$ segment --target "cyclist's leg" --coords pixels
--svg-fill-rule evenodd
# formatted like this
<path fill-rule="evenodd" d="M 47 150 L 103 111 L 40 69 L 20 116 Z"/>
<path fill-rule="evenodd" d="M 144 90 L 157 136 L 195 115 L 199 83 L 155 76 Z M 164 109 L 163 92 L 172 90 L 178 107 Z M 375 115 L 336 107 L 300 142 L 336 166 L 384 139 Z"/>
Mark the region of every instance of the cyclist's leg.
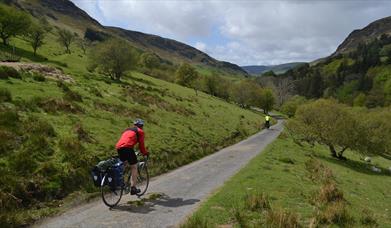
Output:
<path fill-rule="evenodd" d="M 131 175 L 132 182 L 131 186 L 134 187 L 136 187 L 138 174 L 137 165 L 137 164 L 129 166 L 131 167 L 131 174 L 132 176 Z"/>
<path fill-rule="evenodd" d="M 131 170 L 131 180 L 132 178 L 131 185 L 132 187 L 136 187 L 137 181 L 138 172 L 137 168 L 137 164 L 138 162 L 137 157 L 133 149 L 130 152 L 130 158 L 129 162 Z"/>

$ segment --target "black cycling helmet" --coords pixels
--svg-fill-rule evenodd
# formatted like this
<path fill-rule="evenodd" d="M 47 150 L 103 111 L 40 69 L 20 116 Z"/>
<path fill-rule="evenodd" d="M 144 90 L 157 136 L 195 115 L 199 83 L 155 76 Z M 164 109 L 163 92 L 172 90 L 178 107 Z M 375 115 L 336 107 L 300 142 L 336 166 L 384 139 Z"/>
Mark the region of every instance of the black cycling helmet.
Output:
<path fill-rule="evenodd" d="M 144 124 L 144 120 L 140 119 L 136 119 L 134 122 L 134 125 L 141 128 L 141 126 L 142 128 Z"/>

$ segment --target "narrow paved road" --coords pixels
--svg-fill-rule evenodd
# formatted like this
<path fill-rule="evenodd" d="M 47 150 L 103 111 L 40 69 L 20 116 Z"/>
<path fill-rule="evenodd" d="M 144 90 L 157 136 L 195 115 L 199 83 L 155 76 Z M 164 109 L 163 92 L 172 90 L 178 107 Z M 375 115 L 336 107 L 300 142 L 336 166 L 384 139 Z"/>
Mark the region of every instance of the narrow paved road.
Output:
<path fill-rule="evenodd" d="M 184 220 L 194 210 L 199 206 L 200 202 L 220 186 L 261 151 L 279 135 L 283 128 L 282 120 L 279 120 L 277 124 L 273 126 L 268 130 L 264 130 L 251 137 L 232 146 L 226 148 L 209 156 L 154 179 L 150 184 L 149 192 L 163 194 L 160 198 L 148 201 L 143 205 L 139 206 L 127 204 L 128 201 L 137 199 L 136 197 L 128 195 L 123 198 L 118 206 L 114 209 L 110 210 L 99 200 L 72 209 L 59 216 L 48 219 L 34 226 L 41 227 L 132 227 L 146 227 L 150 228 L 161 227 L 174 227 Z"/>

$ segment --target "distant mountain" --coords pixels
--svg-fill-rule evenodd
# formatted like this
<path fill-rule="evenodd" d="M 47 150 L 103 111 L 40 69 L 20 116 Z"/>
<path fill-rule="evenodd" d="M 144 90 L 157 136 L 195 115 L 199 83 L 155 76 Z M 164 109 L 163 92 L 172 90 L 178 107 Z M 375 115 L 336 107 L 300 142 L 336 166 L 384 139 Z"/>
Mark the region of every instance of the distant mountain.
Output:
<path fill-rule="evenodd" d="M 293 63 L 288 63 L 277 65 L 268 65 L 270 66 L 264 65 L 259 65 L 245 66 L 241 66 L 241 68 L 251 75 L 260 75 L 268 71 L 272 71 L 276 74 L 281 74 L 300 65 L 306 64 L 303 62 L 291 62 Z"/>
<path fill-rule="evenodd" d="M 335 56 L 339 54 L 347 53 L 352 51 L 361 43 L 367 43 L 377 38 L 380 38 L 383 34 L 390 35 L 391 35 L 391 17 L 385 17 L 387 18 L 380 19 L 371 23 L 367 26 L 362 29 L 358 29 L 353 31 L 349 35 L 338 47 L 333 56 Z"/>
<path fill-rule="evenodd" d="M 68 0 L 4 0 L 9 4 L 11 4 L 27 12 L 36 17 L 45 17 L 49 22 L 55 26 L 69 29 L 83 37 L 88 29 L 90 33 L 104 37 L 119 37 L 127 40 L 135 47 L 145 51 L 154 52 L 162 58 L 175 63 L 186 62 L 217 70 L 224 73 L 245 76 L 249 74 L 237 65 L 230 63 L 216 60 L 205 53 L 191 46 L 174 40 L 140 32 L 127 30 L 120 28 L 105 26 L 102 25 L 84 11 L 79 8 L 72 2 Z"/>

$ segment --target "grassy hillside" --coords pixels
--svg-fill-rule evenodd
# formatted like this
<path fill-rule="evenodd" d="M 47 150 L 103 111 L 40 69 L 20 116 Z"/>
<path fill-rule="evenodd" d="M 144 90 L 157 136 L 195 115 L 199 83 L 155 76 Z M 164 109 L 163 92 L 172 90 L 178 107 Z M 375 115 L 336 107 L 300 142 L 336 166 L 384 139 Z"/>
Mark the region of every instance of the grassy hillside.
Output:
<path fill-rule="evenodd" d="M 111 37 L 115 37 L 129 41 L 135 47 L 143 51 L 155 53 L 165 60 L 178 65 L 183 62 L 187 62 L 191 64 L 207 67 L 220 72 L 226 76 L 234 76 L 241 77 L 248 76 L 247 73 L 238 66 L 234 64 L 216 60 L 205 53 L 189 45 L 170 39 L 165 38 L 155 35 L 113 27 L 103 26 L 84 11 L 76 6 L 72 1 L 66 0 L 57 1 L 49 0 L 5 0 L 10 4 L 20 9 L 29 13 L 35 17 L 42 17 L 48 20 L 50 24 L 56 27 L 64 28 L 73 31 L 83 38 L 87 29 L 91 32 L 103 34 L 106 38 Z"/>
<path fill-rule="evenodd" d="M 184 227 L 198 227 L 203 224 L 207 227 L 213 227 L 217 225 L 232 225 L 236 227 L 294 227 L 293 225 L 308 227 L 377 227 L 391 227 L 390 219 L 391 213 L 391 197 L 389 189 L 391 182 L 390 161 L 377 157 L 372 158 L 372 163 L 381 168 L 381 174 L 371 171 L 371 165 L 363 161 L 358 155 L 347 152 L 348 161 L 340 161 L 330 157 L 327 148 L 319 146 L 311 147 L 301 147 L 294 143 L 283 134 L 261 154 L 254 159 L 203 204 L 199 209 L 189 220 Z"/>
<path fill-rule="evenodd" d="M 0 223 L 5 226 L 28 224 L 44 215 L 56 212 L 66 196 L 76 191 L 92 193 L 97 190 L 91 184 L 89 178 L 89 169 L 98 161 L 116 154 L 114 146 L 122 131 L 130 125 L 132 120 L 138 117 L 145 119 L 146 144 L 151 153 L 151 173 L 156 175 L 198 159 L 223 147 L 238 141 L 258 131 L 262 118 L 259 114 L 239 107 L 201 92 L 196 95 L 194 90 L 154 78 L 138 72 L 128 72 L 120 82 L 113 82 L 106 77 L 86 70 L 87 57 L 75 44 L 71 48 L 72 54 L 64 54 L 64 50 L 55 41 L 53 32 L 45 40 L 45 44 L 38 52 L 38 56 L 33 56 L 32 51 L 27 42 L 20 38 L 15 38 L 11 42 L 23 62 L 37 62 L 55 67 L 74 79 L 72 84 L 46 78 L 40 74 L 21 71 L 2 74 L 0 81 L 0 170 L 2 174 L 0 178 L 1 187 L 0 202 Z M 12 53 L 13 47 L 0 46 L 1 53 Z"/>

